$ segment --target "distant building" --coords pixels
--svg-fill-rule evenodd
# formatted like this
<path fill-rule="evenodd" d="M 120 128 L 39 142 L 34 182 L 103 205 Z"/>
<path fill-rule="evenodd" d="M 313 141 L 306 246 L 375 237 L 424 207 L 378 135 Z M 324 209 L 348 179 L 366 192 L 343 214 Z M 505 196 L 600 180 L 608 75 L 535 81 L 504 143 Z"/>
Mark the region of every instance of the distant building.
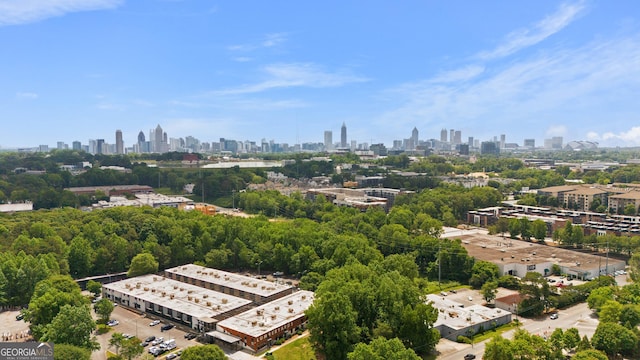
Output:
<path fill-rule="evenodd" d="M 480 151 L 482 155 L 499 155 L 500 151 L 499 144 L 496 142 L 490 141 L 486 141 L 488 142 L 482 142 L 480 146 Z"/>
<path fill-rule="evenodd" d="M 72 148 L 74 151 L 78 151 L 82 150 L 82 146 L 80 141 L 73 141 L 72 144 Z"/>
<path fill-rule="evenodd" d="M 545 139 L 544 142 L 544 148 L 550 150 L 561 150 L 563 147 L 563 137 L 553 137 L 550 139 Z"/>
<path fill-rule="evenodd" d="M 347 147 L 347 128 L 345 123 L 343 122 L 341 129 L 341 140 L 340 145 L 341 149 L 346 149 Z"/>
<path fill-rule="evenodd" d="M 333 149 L 333 142 L 332 135 L 332 131 L 327 130 L 327 131 L 324 132 L 324 144 L 325 150 L 327 150 L 328 151 Z"/>
<path fill-rule="evenodd" d="M 531 149 L 535 148 L 535 139 L 525 139 L 524 142 L 524 147 Z"/>
<path fill-rule="evenodd" d="M 447 131 L 444 127 L 441 131 L 440 136 L 440 140 L 442 143 L 446 143 L 447 141 Z"/>
<path fill-rule="evenodd" d="M 124 146 L 122 134 L 122 131 L 118 129 L 115 134 L 116 144 L 116 154 L 124 154 Z"/>
<path fill-rule="evenodd" d="M 96 148 L 95 153 L 98 154 L 102 154 L 106 153 L 105 150 L 105 143 L 104 139 L 97 139 L 96 144 Z"/>

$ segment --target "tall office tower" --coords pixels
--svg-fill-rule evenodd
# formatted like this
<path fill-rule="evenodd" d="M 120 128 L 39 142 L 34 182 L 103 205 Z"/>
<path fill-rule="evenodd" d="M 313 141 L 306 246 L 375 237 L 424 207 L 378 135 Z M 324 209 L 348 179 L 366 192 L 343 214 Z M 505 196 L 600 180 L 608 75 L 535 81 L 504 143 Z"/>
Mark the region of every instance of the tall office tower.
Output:
<path fill-rule="evenodd" d="M 332 131 L 325 131 L 324 134 L 324 144 L 325 150 L 332 150 L 333 146 L 332 139 Z"/>
<path fill-rule="evenodd" d="M 92 154 L 95 154 L 96 152 L 97 145 L 97 141 L 92 139 L 89 139 L 88 142 L 88 151 L 86 151 Z"/>
<path fill-rule="evenodd" d="M 462 131 L 458 130 L 454 132 L 454 138 L 452 142 L 454 143 L 452 144 L 458 145 L 462 143 L 461 138 L 461 132 Z"/>
<path fill-rule="evenodd" d="M 473 148 L 474 146 L 474 137 L 470 136 L 469 138 L 468 136 L 468 142 L 469 148 Z"/>
<path fill-rule="evenodd" d="M 118 129 L 115 134 L 116 140 L 116 154 L 124 154 L 124 146 L 122 136 L 122 131 Z"/>
<path fill-rule="evenodd" d="M 154 146 L 153 151 L 157 153 L 161 153 L 164 152 L 163 141 L 163 131 L 159 123 L 154 131 Z"/>
<path fill-rule="evenodd" d="M 501 134 L 500 137 L 500 148 L 503 149 L 505 148 L 506 140 L 506 136 L 505 134 Z"/>
<path fill-rule="evenodd" d="M 413 142 L 414 148 L 418 145 L 418 139 L 419 133 L 417 128 L 415 126 L 413 130 L 412 129 L 412 134 L 411 138 Z"/>
<path fill-rule="evenodd" d="M 80 141 L 73 141 L 72 145 L 72 149 L 74 150 L 78 150 L 78 151 L 82 149 L 82 146 Z"/>
<path fill-rule="evenodd" d="M 56 148 L 61 150 L 66 148 L 66 144 L 62 141 L 58 141 L 57 144 Z"/>
<path fill-rule="evenodd" d="M 146 141 L 145 136 L 143 131 L 140 131 L 137 138 L 137 149 L 138 153 L 144 153 L 148 151 L 148 149 L 146 145 Z"/>
<path fill-rule="evenodd" d="M 440 141 L 444 143 L 448 142 L 447 141 L 447 130 L 443 128 L 444 129 L 441 129 L 440 137 Z"/>
<path fill-rule="evenodd" d="M 535 139 L 524 139 L 524 147 L 529 148 L 535 148 Z"/>
<path fill-rule="evenodd" d="M 343 122 L 341 129 L 341 138 L 340 147 L 343 149 L 347 148 L 347 131 L 346 124 Z"/>
<path fill-rule="evenodd" d="M 450 129 L 449 134 L 449 142 L 452 143 L 454 142 L 455 131 L 454 129 Z"/>
<path fill-rule="evenodd" d="M 169 148 L 168 134 L 165 132 L 163 132 L 162 150 L 160 151 L 165 152 L 167 152 Z"/>
<path fill-rule="evenodd" d="M 105 146 L 104 139 L 97 139 L 95 153 L 98 154 L 103 154 L 105 151 Z"/>

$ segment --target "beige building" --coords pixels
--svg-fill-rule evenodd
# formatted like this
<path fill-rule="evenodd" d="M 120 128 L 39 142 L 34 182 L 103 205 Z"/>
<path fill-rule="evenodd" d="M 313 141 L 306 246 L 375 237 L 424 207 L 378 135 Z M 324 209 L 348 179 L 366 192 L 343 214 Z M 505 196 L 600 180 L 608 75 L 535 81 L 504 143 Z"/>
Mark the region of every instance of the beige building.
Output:
<path fill-rule="evenodd" d="M 607 202 L 608 192 L 599 188 L 591 187 L 579 187 L 578 189 L 571 191 L 563 192 L 563 208 L 574 209 L 580 211 L 589 211 L 591 206 L 596 199 L 599 199 L 601 204 L 606 206 Z"/>
<path fill-rule="evenodd" d="M 637 211 L 640 206 L 640 191 L 632 191 L 626 193 L 614 195 L 609 196 L 608 205 L 610 213 L 615 214 L 619 213 L 623 213 L 625 207 L 630 204 L 633 205 L 637 213 Z"/>

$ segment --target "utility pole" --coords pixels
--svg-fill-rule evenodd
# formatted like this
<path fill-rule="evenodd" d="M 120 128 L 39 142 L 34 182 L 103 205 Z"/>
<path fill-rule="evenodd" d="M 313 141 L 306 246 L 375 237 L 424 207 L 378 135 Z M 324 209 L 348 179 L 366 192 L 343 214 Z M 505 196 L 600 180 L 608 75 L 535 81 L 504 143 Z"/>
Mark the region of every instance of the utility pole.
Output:
<path fill-rule="evenodd" d="M 606 257 L 606 265 L 605 274 L 608 275 L 608 266 L 609 250 L 609 241 L 607 237 L 606 248 L 607 246 Z"/>
<path fill-rule="evenodd" d="M 438 279 L 439 287 L 441 290 L 441 245 L 439 242 L 438 247 Z"/>

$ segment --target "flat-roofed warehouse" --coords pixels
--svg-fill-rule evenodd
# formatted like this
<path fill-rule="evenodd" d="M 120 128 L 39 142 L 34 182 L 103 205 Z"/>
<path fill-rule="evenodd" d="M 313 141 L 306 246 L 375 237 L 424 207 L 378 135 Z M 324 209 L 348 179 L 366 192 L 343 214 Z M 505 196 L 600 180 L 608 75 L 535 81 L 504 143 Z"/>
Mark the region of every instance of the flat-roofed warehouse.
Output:
<path fill-rule="evenodd" d="M 209 268 L 193 264 L 188 264 L 165 270 L 164 274 L 168 278 L 202 287 L 208 289 L 254 301 L 259 305 L 278 299 L 295 291 L 293 286 L 275 283 L 242 275 Z"/>
<path fill-rule="evenodd" d="M 314 292 L 302 290 L 282 298 L 218 322 L 216 331 L 207 333 L 207 335 L 226 343 L 249 349 L 255 352 L 272 345 L 274 341 L 283 336 L 295 333 L 297 329 L 302 328 L 306 325 L 307 318 L 304 312 L 310 307 L 314 300 Z"/>
<path fill-rule="evenodd" d="M 456 236 L 453 232 L 450 237 L 462 240 L 461 244 L 467 251 L 469 256 L 496 264 L 500 270 L 500 275 L 511 275 L 523 278 L 527 272 L 538 272 L 544 276 L 551 275 L 551 267 L 555 264 L 559 265 L 563 273 L 572 278 L 587 280 L 595 278 L 601 275 L 613 274 L 617 270 L 624 269 L 626 265 L 625 261 L 601 256 L 588 254 L 573 250 L 495 236 L 476 233 Z"/>
<path fill-rule="evenodd" d="M 456 341 L 459 336 L 467 336 L 478 333 L 481 329 L 488 329 L 505 324 L 510 323 L 512 315 L 511 312 L 501 309 L 494 309 L 479 305 L 474 305 L 466 307 L 459 303 L 434 294 L 428 294 L 427 299 L 438 312 L 438 317 L 433 327 L 439 331 L 442 338 L 446 338 L 450 340 Z"/>
<path fill-rule="evenodd" d="M 125 307 L 173 321 L 199 331 L 207 331 L 215 329 L 215 324 L 219 321 L 246 310 L 251 306 L 252 301 L 237 297 L 155 275 L 145 275 L 102 285 L 102 292 L 103 296 Z"/>

